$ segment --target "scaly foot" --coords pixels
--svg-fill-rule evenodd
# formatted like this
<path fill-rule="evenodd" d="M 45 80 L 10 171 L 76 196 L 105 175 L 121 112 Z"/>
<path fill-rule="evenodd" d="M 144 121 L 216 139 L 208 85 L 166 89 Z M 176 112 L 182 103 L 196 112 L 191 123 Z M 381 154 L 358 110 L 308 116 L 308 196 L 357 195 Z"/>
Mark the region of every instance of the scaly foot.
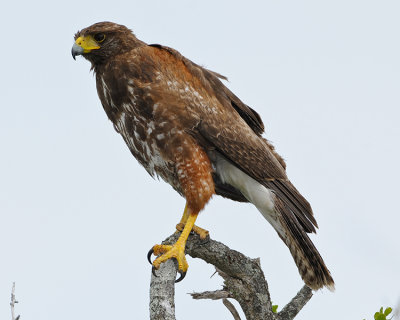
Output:
<path fill-rule="evenodd" d="M 180 222 L 185 224 L 181 234 L 178 239 L 174 245 L 155 245 L 149 252 L 147 256 L 150 263 L 151 263 L 150 259 L 152 254 L 161 255 L 152 262 L 153 267 L 152 271 L 155 276 L 155 270 L 159 268 L 161 263 L 166 261 L 174 257 L 178 263 L 178 270 L 181 275 L 179 279 L 174 282 L 179 282 L 185 277 L 188 266 L 185 256 L 184 252 L 187 239 L 195 223 L 198 213 L 193 213 L 189 214 L 185 208 L 185 213 Z M 201 229 L 204 236 L 205 230 Z"/>
<path fill-rule="evenodd" d="M 188 268 L 188 264 L 186 260 L 184 251 L 185 249 L 185 245 L 180 243 L 179 240 L 173 245 L 156 245 L 149 251 L 148 255 L 148 259 L 150 263 L 151 263 L 153 267 L 153 274 L 156 275 L 154 270 L 158 270 L 161 264 L 162 263 L 172 258 L 175 258 L 178 264 L 178 271 L 180 274 L 180 278 L 175 281 L 176 282 L 182 281 L 186 274 Z M 152 264 L 150 259 L 150 258 L 153 253 L 159 257 L 155 259 Z"/>
<path fill-rule="evenodd" d="M 191 231 L 199 235 L 201 240 L 203 240 L 207 238 L 209 234 L 209 231 L 195 225 L 194 225 Z M 176 229 L 181 232 L 182 232 L 185 226 L 186 225 L 182 222 L 180 222 L 180 223 L 176 225 Z"/>

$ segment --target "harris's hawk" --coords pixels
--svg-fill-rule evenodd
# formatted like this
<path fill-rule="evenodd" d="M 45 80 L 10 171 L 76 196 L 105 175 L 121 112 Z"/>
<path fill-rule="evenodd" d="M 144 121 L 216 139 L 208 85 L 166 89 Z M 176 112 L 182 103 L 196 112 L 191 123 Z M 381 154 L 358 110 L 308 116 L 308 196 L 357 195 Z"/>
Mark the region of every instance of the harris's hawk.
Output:
<path fill-rule="evenodd" d="M 205 237 L 208 231 L 195 226 L 197 216 L 214 194 L 234 200 L 252 203 L 271 224 L 290 251 L 302 278 L 309 287 L 316 290 L 325 286 L 333 290 L 334 282 L 323 260 L 307 234 L 314 232 L 317 225 L 310 205 L 289 180 L 286 174 L 286 165 L 270 143 L 262 137 L 264 126 L 258 113 L 246 105 L 221 82 L 224 77 L 194 63 L 172 48 L 159 45 L 149 45 L 135 37 L 131 30 L 121 25 L 109 22 L 99 22 L 76 33 L 72 53 L 73 57 L 80 55 L 90 61 L 96 77 L 97 91 L 105 112 L 114 125 L 115 130 L 120 133 L 133 155 L 152 177 L 158 176 L 167 182 L 186 199 L 184 214 L 176 229 L 182 232 L 174 246 L 155 245 L 151 252 L 159 256 L 153 263 L 153 268 L 158 269 L 161 263 L 171 258 L 176 258 L 182 279 L 188 268 L 184 252 L 187 237 L 192 230 Z"/>

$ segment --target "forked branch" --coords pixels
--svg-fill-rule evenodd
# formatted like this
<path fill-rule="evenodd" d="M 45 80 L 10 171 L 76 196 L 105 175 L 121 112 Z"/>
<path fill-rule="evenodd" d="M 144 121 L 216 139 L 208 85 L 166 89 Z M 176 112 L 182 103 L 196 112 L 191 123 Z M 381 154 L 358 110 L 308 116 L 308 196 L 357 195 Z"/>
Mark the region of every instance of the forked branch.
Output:
<path fill-rule="evenodd" d="M 188 239 L 185 252 L 194 258 L 199 258 L 215 266 L 219 275 L 224 279 L 224 286 L 222 290 L 191 294 L 194 299 L 222 299 L 234 317 L 234 319 L 240 319 L 233 305 L 232 306 L 226 298 L 234 298 L 240 305 L 247 320 L 257 320 L 261 319 L 272 320 L 292 320 L 312 297 L 312 290 L 305 285 L 292 300 L 277 314 L 273 312 L 268 286 L 258 259 L 251 259 L 219 242 L 211 239 L 202 240 L 196 235 L 191 235 Z M 174 308 L 174 280 L 176 276 L 175 264 L 168 260 L 157 272 L 157 278 L 152 274 L 150 289 L 150 320 L 169 319 L 175 319 Z M 180 234 L 174 234 L 166 239 L 162 244 L 173 244 Z"/>

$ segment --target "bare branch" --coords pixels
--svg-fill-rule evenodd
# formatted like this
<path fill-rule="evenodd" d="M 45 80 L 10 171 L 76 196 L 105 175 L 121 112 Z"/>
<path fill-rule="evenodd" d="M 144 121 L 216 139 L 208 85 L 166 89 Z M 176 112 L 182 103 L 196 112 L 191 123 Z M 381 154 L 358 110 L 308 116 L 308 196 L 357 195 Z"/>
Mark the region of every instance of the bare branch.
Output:
<path fill-rule="evenodd" d="M 238 314 L 234 312 L 229 301 L 225 301 L 227 297 L 236 299 L 242 308 L 247 320 L 256 320 L 260 319 L 271 320 L 290 320 L 294 318 L 301 309 L 309 300 L 312 296 L 312 291 L 308 287 L 304 286 L 286 307 L 278 314 L 272 313 L 272 305 L 267 283 L 260 265 L 259 259 L 251 259 L 219 242 L 210 239 L 202 240 L 196 235 L 190 235 L 186 245 L 186 253 L 195 258 L 199 258 L 215 266 L 219 275 L 224 279 L 224 285 L 223 290 L 211 291 L 200 293 L 192 293 L 193 299 L 223 299 L 224 303 L 233 315 L 235 319 L 240 319 Z M 174 281 L 176 274 L 174 263 L 168 262 L 162 264 L 159 271 L 157 271 L 158 278 L 152 277 L 151 286 L 151 293 L 150 310 L 152 320 L 165 319 L 175 319 L 174 314 L 173 300 L 174 292 Z M 174 244 L 180 234 L 174 234 L 166 239 L 162 244 Z M 168 310 L 172 310 L 168 316 L 165 315 Z M 160 288 L 163 286 L 168 286 L 168 288 Z M 164 290 L 161 293 L 157 290 Z"/>
<path fill-rule="evenodd" d="M 222 299 L 223 304 L 224 304 L 231 313 L 235 320 L 239 320 L 241 319 L 239 315 L 239 314 L 234 306 L 227 298 L 231 297 L 230 296 L 229 292 L 228 292 L 224 290 L 217 290 L 213 291 L 207 291 L 200 293 L 191 293 L 192 298 L 197 300 L 204 299 L 218 300 Z"/>
<path fill-rule="evenodd" d="M 295 317 L 299 312 L 311 298 L 313 296 L 312 289 L 311 289 L 305 285 L 303 287 L 296 295 L 278 314 L 278 319 L 281 320 L 291 320 L 295 318 Z"/>
<path fill-rule="evenodd" d="M 195 293 L 195 292 L 190 294 L 194 300 L 195 299 L 199 300 L 202 299 L 210 299 L 212 300 L 225 299 L 229 297 L 230 297 L 228 292 L 224 290 L 217 290 L 215 291 L 207 291 L 200 293 Z"/>
<path fill-rule="evenodd" d="M 17 320 L 21 317 L 20 316 L 19 314 L 16 318 L 15 313 L 15 304 L 19 303 L 18 302 L 15 297 L 15 282 L 13 282 L 11 296 L 11 300 L 10 304 L 11 308 L 11 314 L 12 320 Z"/>
<path fill-rule="evenodd" d="M 228 309 L 230 311 L 234 318 L 234 320 L 241 320 L 241 319 L 238 312 L 234 306 L 227 298 L 223 299 L 223 303 Z"/>
<path fill-rule="evenodd" d="M 219 242 L 210 239 L 207 243 L 204 243 L 196 236 L 191 238 L 186 247 L 186 252 L 193 257 L 201 259 L 216 266 L 218 272 L 224 280 L 224 290 L 228 291 L 231 297 L 238 301 L 248 320 L 257 319 L 273 319 L 272 305 L 270 299 L 267 282 L 257 260 L 251 259 Z"/>
<path fill-rule="evenodd" d="M 150 296 L 150 320 L 175 320 L 175 305 L 174 301 L 175 291 L 175 280 L 177 272 L 175 264 L 173 260 L 169 260 L 161 264 L 160 268 L 156 272 L 157 276 L 151 275 Z"/>
<path fill-rule="evenodd" d="M 230 296 L 238 301 L 242 308 L 248 320 L 259 319 L 274 319 L 274 314 L 272 311 L 272 306 L 269 295 L 267 282 L 257 260 L 251 259 L 219 242 L 209 239 L 205 241 L 200 239 L 197 235 L 191 235 L 188 239 L 186 246 L 186 253 L 195 258 L 199 258 L 217 267 L 219 273 L 224 279 L 225 291 L 229 292 Z M 180 234 L 174 234 L 166 239 L 162 244 L 174 244 Z"/>

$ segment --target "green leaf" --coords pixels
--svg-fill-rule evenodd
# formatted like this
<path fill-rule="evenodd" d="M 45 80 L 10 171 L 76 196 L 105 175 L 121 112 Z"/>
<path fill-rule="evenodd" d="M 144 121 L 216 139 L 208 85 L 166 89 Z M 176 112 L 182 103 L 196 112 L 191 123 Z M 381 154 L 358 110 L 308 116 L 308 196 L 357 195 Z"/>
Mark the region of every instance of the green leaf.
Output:
<path fill-rule="evenodd" d="M 277 313 L 278 305 L 272 305 L 272 311 L 273 313 Z"/>
<path fill-rule="evenodd" d="M 380 313 L 376 312 L 374 318 L 375 316 L 375 320 L 386 320 L 386 316 L 382 313 Z"/>
<path fill-rule="evenodd" d="M 379 311 L 379 313 L 383 314 L 383 307 L 381 307 Z"/>
<path fill-rule="evenodd" d="M 379 312 L 376 312 L 374 315 L 374 319 L 377 320 L 386 320 L 386 318 L 384 314 Z"/>
<path fill-rule="evenodd" d="M 386 316 L 387 316 L 392 312 L 392 308 L 389 307 L 385 309 L 384 314 Z"/>

